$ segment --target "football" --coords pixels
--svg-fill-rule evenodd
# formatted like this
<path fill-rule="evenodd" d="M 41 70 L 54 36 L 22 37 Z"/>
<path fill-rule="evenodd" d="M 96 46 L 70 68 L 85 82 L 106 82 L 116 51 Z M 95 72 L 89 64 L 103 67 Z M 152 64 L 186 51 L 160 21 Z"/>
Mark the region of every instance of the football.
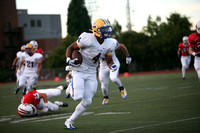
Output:
<path fill-rule="evenodd" d="M 76 50 L 73 50 L 71 57 L 72 60 L 76 58 L 79 60 L 75 61 L 75 64 L 82 64 L 82 56 L 80 52 Z"/>

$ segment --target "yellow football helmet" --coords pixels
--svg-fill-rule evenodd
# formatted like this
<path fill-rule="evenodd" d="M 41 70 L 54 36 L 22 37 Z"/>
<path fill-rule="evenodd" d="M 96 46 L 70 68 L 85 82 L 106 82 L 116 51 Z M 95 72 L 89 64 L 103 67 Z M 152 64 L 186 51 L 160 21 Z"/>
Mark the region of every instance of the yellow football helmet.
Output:
<path fill-rule="evenodd" d="M 25 47 L 25 51 L 30 54 L 31 53 L 33 53 L 35 49 L 35 47 L 30 43 L 28 43 Z"/>
<path fill-rule="evenodd" d="M 96 20 L 95 20 L 92 26 L 92 31 L 95 36 L 105 39 L 111 37 L 113 33 L 113 30 L 111 26 L 108 22 L 107 20 L 103 19 L 98 19 Z"/>
<path fill-rule="evenodd" d="M 25 49 L 25 45 L 22 45 L 21 47 L 21 51 L 24 51 Z"/>

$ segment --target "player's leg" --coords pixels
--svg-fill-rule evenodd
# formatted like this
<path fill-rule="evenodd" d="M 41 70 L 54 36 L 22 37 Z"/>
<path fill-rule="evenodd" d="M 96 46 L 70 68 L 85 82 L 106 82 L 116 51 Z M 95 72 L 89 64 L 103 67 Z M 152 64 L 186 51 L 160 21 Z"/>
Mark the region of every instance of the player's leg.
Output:
<path fill-rule="evenodd" d="M 200 83 L 200 57 L 197 57 L 197 55 L 194 59 L 194 66 L 198 76 L 199 80 Z"/>
<path fill-rule="evenodd" d="M 51 111 L 57 111 L 59 108 L 60 107 L 56 104 L 51 103 L 53 102 L 48 101 L 48 109 Z M 42 110 L 45 106 L 44 107 L 44 103 L 43 99 L 40 99 L 40 101 L 38 105 L 37 104 L 37 109 Z"/>
<path fill-rule="evenodd" d="M 62 89 L 58 88 L 53 88 L 49 89 L 45 89 L 37 90 L 38 93 L 45 93 L 47 95 L 47 99 L 48 98 L 61 95 L 61 93 Z"/>
<path fill-rule="evenodd" d="M 15 91 L 14 93 L 17 94 L 19 92 L 20 88 L 25 87 L 26 87 L 26 82 L 28 78 L 27 75 L 23 74 L 20 76 L 19 83 L 19 85 Z"/>
<path fill-rule="evenodd" d="M 185 75 L 187 66 L 186 62 L 187 64 L 187 58 L 185 56 L 181 56 L 181 60 L 182 68 L 182 79 L 185 79 Z"/>
<path fill-rule="evenodd" d="M 85 88 L 84 93 L 84 95 L 82 100 L 77 106 L 74 112 L 69 119 L 66 120 L 65 124 L 64 124 L 66 128 L 71 129 L 75 129 L 72 125 L 75 120 L 76 119 L 82 114 L 83 114 L 91 103 L 92 103 L 92 99 L 93 97 L 96 92 L 97 88 L 97 84 L 98 84 L 96 80 L 96 74 L 91 74 L 93 75 L 87 74 L 87 77 L 84 78 L 88 80 L 85 81 L 84 90 Z"/>
<path fill-rule="evenodd" d="M 187 61 L 186 65 L 187 63 L 187 68 L 188 70 L 191 60 L 191 56 L 188 56 Z"/>
<path fill-rule="evenodd" d="M 110 71 L 108 67 L 100 67 L 99 72 L 99 78 L 101 85 L 101 87 L 104 99 L 103 98 L 102 104 L 105 105 L 109 103 L 108 90 L 109 81 L 109 77 Z"/>
<path fill-rule="evenodd" d="M 123 99 L 126 99 L 127 97 L 127 91 L 126 90 L 123 86 L 120 79 L 118 77 L 120 65 L 119 61 L 117 61 L 119 60 L 115 61 L 115 63 L 118 67 L 116 71 L 112 72 L 111 70 L 110 73 L 110 77 L 111 81 L 117 85 L 120 91 L 120 93 Z"/>

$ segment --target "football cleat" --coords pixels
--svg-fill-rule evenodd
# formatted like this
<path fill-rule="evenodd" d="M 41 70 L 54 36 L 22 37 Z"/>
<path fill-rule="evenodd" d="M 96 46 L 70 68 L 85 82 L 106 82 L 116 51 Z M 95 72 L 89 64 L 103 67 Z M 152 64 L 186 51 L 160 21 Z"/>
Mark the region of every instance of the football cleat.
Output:
<path fill-rule="evenodd" d="M 124 89 L 120 91 L 122 98 L 125 99 L 127 98 L 127 92 L 125 88 Z"/>
<path fill-rule="evenodd" d="M 73 130 L 76 128 L 72 125 L 74 122 L 69 120 L 70 119 L 67 119 L 64 124 L 64 126 L 66 129 Z"/>
<path fill-rule="evenodd" d="M 105 98 L 104 98 L 102 102 L 102 105 L 107 105 L 109 103 L 109 99 Z"/>
<path fill-rule="evenodd" d="M 61 85 L 55 88 L 62 90 L 63 90 L 64 87 Z"/>
<path fill-rule="evenodd" d="M 63 85 L 63 90 L 66 90 L 68 86 L 69 85 L 64 84 L 66 85 Z"/>
<path fill-rule="evenodd" d="M 63 107 L 67 107 L 68 105 L 68 104 L 63 102 L 57 101 L 55 101 L 54 104 L 58 104 L 56 105 Z"/>

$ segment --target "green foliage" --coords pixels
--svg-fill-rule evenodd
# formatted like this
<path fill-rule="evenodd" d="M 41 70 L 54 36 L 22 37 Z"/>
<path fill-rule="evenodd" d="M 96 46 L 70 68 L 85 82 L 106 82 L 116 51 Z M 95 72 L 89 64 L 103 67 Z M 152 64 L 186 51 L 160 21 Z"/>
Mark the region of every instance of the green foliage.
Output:
<path fill-rule="evenodd" d="M 76 42 L 77 36 L 72 36 L 68 35 L 65 39 L 62 40 L 61 44 L 54 49 L 46 60 L 47 67 L 49 68 L 64 67 L 66 66 L 66 57 L 65 55 L 67 47 L 73 43 L 75 40 Z"/>
<path fill-rule="evenodd" d="M 192 31 L 190 30 L 191 26 L 191 24 L 186 16 L 181 16 L 181 15 L 176 13 L 172 13 L 167 20 L 167 22 L 162 22 L 160 17 L 159 16 L 154 20 L 153 21 L 150 15 L 147 21 L 147 26 L 144 27 L 144 33 L 128 32 L 123 32 L 119 38 L 119 42 L 120 42 L 124 43 L 127 47 L 131 56 L 135 59 L 135 63 L 134 61 L 135 67 L 132 63 L 130 68 L 129 66 L 129 71 L 146 71 L 159 70 L 174 69 L 179 68 L 180 64 L 180 60 L 177 58 L 177 54 L 178 44 L 183 41 L 182 40 L 183 36 L 189 36 L 189 35 Z M 121 72 L 123 72 L 127 71 L 127 66 L 125 63 L 121 63 L 121 69 L 120 67 Z M 120 56 L 124 54 L 122 53 L 117 53 L 119 60 L 125 62 L 125 56 Z"/>
<path fill-rule="evenodd" d="M 79 36 L 82 32 L 86 32 L 90 30 L 88 29 L 91 29 L 91 20 L 88 14 L 88 12 L 84 4 L 84 0 L 71 0 L 70 4 L 69 4 L 67 20 L 67 31 L 69 35 L 75 36 Z"/>

